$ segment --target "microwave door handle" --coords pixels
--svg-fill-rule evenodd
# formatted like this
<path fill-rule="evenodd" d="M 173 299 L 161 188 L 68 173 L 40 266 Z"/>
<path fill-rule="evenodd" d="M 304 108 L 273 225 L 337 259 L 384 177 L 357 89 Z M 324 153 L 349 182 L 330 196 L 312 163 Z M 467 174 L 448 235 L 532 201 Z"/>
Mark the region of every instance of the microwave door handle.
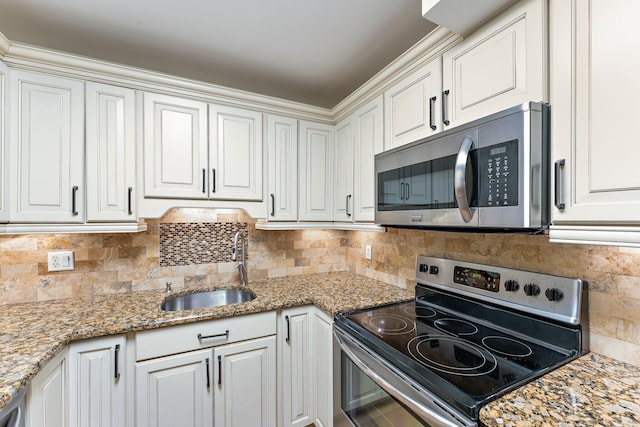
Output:
<path fill-rule="evenodd" d="M 469 204 L 467 193 L 466 183 L 467 163 L 472 145 L 473 141 L 468 135 L 463 140 L 457 155 L 454 171 L 454 192 L 460 213 L 465 223 L 469 223 L 473 216 Z"/>

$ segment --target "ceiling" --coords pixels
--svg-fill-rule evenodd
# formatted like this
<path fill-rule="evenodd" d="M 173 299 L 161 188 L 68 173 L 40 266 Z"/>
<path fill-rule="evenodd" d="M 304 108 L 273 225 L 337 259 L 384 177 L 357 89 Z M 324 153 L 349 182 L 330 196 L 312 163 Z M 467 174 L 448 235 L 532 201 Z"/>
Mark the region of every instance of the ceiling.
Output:
<path fill-rule="evenodd" d="M 111 0 L 0 0 L 0 32 L 13 42 L 19 42 L 162 72 L 178 76 L 331 109 L 349 94 L 435 28 L 434 24 L 421 17 L 421 0 Z"/>

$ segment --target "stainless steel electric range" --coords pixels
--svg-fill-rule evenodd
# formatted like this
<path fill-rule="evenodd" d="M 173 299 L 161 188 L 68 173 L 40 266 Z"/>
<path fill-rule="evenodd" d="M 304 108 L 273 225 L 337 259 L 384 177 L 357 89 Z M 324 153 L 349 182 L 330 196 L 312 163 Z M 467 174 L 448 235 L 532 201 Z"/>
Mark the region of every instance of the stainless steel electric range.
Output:
<path fill-rule="evenodd" d="M 585 281 L 446 259 L 418 256 L 416 266 L 416 295 L 415 300 L 338 314 L 334 324 L 334 426 L 479 426 L 479 409 L 487 403 L 574 359 L 588 351 Z"/>

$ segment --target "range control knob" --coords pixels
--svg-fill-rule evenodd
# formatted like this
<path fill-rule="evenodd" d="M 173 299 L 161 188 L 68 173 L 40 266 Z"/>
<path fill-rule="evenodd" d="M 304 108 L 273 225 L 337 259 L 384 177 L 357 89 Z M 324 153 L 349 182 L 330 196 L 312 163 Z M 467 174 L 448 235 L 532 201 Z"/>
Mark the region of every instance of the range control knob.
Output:
<path fill-rule="evenodd" d="M 429 270 L 429 266 L 426 264 L 419 264 L 419 271 L 425 273 L 427 273 Z"/>
<path fill-rule="evenodd" d="M 439 270 L 440 269 L 436 266 L 432 265 L 429 269 L 429 274 L 435 275 L 438 274 Z"/>
<path fill-rule="evenodd" d="M 548 300 L 554 302 L 558 302 L 562 300 L 563 298 L 563 292 L 559 289 L 554 288 L 550 288 L 545 291 L 545 295 Z"/>
<path fill-rule="evenodd" d="M 513 280 L 507 280 L 504 286 L 506 291 L 513 292 L 515 292 L 519 290 L 519 284 L 517 281 Z"/>
<path fill-rule="evenodd" d="M 529 296 L 536 296 L 540 294 L 540 289 L 538 285 L 531 283 L 529 283 L 524 285 L 524 293 Z"/>

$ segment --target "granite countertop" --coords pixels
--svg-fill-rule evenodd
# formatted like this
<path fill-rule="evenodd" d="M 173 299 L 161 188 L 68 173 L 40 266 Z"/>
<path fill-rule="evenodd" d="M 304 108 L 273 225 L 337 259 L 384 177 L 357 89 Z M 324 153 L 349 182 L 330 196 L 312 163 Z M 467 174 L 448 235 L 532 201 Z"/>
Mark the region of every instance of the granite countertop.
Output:
<path fill-rule="evenodd" d="M 548 426 L 571 427 L 640 426 L 640 367 L 629 365 L 598 354 L 589 353 L 507 395 L 483 407 L 480 412 L 480 420 L 488 426 L 539 427 Z"/>
<path fill-rule="evenodd" d="M 413 298 L 412 292 L 362 276 L 343 272 L 288 277 L 250 282 L 249 288 L 257 295 L 254 301 L 209 309 L 169 312 L 160 311 L 160 305 L 165 296 L 165 292 L 155 291 L 35 303 L 4 305 L 0 334 L 0 410 L 25 387 L 42 366 L 71 341 L 219 318 L 313 304 L 331 316 L 338 312 L 395 302 Z M 480 413 L 480 421 L 488 426 L 536 427 L 541 426 L 576 427 L 581 426 L 640 426 L 640 368 L 592 353 L 578 359 L 483 407 Z M 173 295 L 212 289 L 212 288 L 181 290 Z M 235 288 L 239 286 L 218 286 L 214 289 Z"/>
<path fill-rule="evenodd" d="M 199 321 L 274 310 L 312 304 L 332 316 L 338 312 L 384 304 L 413 298 L 413 292 L 359 275 L 345 272 L 297 276 L 254 281 L 247 286 L 256 294 L 256 299 L 245 303 L 207 309 L 167 312 L 160 310 L 160 305 L 166 295 L 161 291 L 154 291 L 33 303 L 13 304 L 2 307 L 3 314 L 0 326 L 0 410 L 27 385 L 29 381 L 51 358 L 72 341 L 103 336 L 150 329 Z M 173 295 L 205 290 L 240 287 L 236 285 L 182 290 Z"/>

